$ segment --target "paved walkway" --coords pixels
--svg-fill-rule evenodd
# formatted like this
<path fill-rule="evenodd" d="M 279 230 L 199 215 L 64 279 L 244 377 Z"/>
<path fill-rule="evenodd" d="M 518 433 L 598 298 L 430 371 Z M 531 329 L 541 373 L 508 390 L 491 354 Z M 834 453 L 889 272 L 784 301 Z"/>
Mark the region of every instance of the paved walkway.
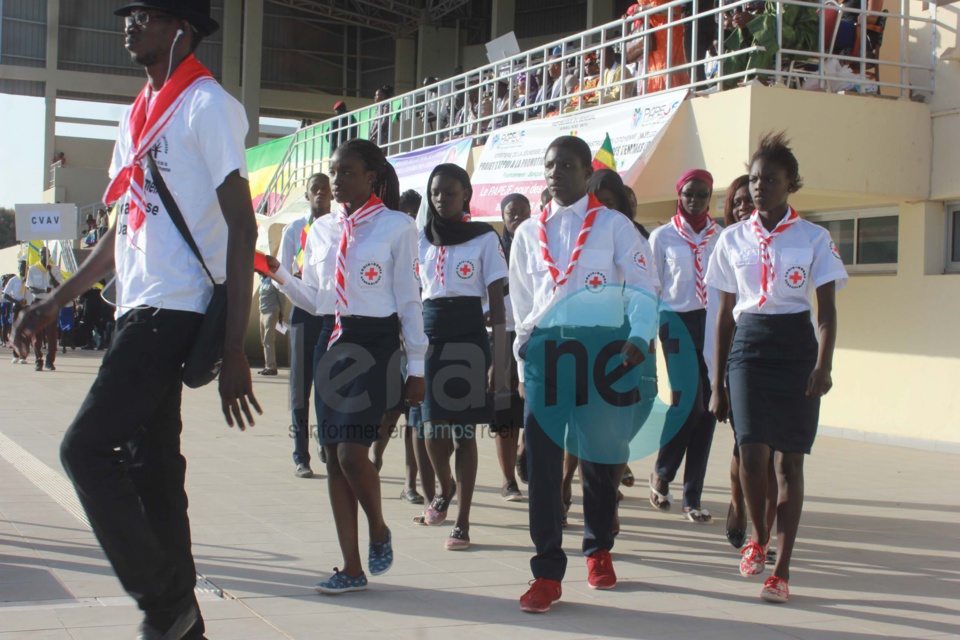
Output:
<path fill-rule="evenodd" d="M 784 606 L 759 601 L 760 580 L 742 580 L 737 571 L 738 556 L 723 537 L 723 525 L 699 526 L 651 510 L 641 485 L 628 490 L 614 559 L 620 581 L 615 591 L 595 592 L 587 588 L 585 565 L 577 554 L 581 529 L 578 487 L 566 540 L 571 559 L 562 602 L 540 617 L 519 612 L 517 600 L 526 587 L 531 546 L 527 532 L 525 504 L 507 504 L 499 498 L 499 476 L 492 440 L 481 441 L 481 470 L 470 552 L 450 553 L 441 548 L 449 527 L 427 528 L 411 524 L 417 509 L 399 500 L 403 453 L 398 441 L 389 446 L 383 477 L 385 513 L 394 535 L 397 560 L 389 575 L 372 580 L 369 592 L 331 598 L 316 595 L 310 587 L 341 561 L 323 479 L 299 480 L 293 477 L 285 376 L 256 380 L 256 392 L 266 412 L 255 429 L 242 434 L 224 426 L 214 388 L 184 393 L 185 443 L 197 570 L 223 593 L 206 592 L 200 597 L 211 640 L 346 638 L 647 638 L 776 639 L 847 640 L 878 637 L 957 638 L 960 628 L 960 456 L 821 438 L 807 464 L 807 499 L 792 579 L 793 599 Z M 56 373 L 36 373 L 30 365 L 0 365 L 0 640 L 105 640 L 133 638 L 140 615 L 113 576 L 93 536 L 76 514 L 76 498 L 65 486 L 57 452 L 60 438 L 91 382 L 99 361 L 95 353 L 78 352 L 58 357 Z M 733 440 L 726 427 L 717 430 L 704 504 L 716 515 L 725 515 L 728 455 Z M 652 459 L 632 464 L 639 477 L 646 477 Z"/>

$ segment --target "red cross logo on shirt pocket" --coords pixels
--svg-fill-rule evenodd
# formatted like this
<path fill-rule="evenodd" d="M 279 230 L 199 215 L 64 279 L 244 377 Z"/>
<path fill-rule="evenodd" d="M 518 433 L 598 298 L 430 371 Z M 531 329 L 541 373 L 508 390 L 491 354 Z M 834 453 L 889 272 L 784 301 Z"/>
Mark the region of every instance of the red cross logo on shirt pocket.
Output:
<path fill-rule="evenodd" d="M 787 268 L 785 276 L 785 282 L 787 286 L 793 289 L 800 289 L 805 284 L 807 277 L 807 272 L 803 267 L 797 266 Z"/>
<path fill-rule="evenodd" d="M 599 272 L 592 272 L 585 278 L 585 286 L 588 291 L 592 293 L 598 293 L 602 291 L 606 285 L 607 279 L 603 273 Z"/>
<path fill-rule="evenodd" d="M 470 280 L 474 275 L 475 271 L 475 267 L 473 262 L 469 260 L 465 260 L 458 263 L 456 270 L 458 277 L 464 280 Z"/>
<path fill-rule="evenodd" d="M 382 278 L 383 273 L 382 268 L 379 264 L 370 262 L 364 265 L 361 271 L 361 282 L 366 285 L 370 286 L 378 284 Z"/>

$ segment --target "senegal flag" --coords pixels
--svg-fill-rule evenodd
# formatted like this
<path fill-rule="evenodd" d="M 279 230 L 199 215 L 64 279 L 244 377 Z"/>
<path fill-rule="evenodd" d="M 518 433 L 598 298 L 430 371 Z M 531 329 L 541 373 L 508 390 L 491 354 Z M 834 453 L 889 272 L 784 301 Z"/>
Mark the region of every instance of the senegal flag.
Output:
<path fill-rule="evenodd" d="M 616 162 L 613 152 L 612 142 L 609 134 L 606 134 L 604 142 L 598 150 L 593 160 L 592 164 L 593 170 L 608 169 L 615 171 L 617 170 Z"/>

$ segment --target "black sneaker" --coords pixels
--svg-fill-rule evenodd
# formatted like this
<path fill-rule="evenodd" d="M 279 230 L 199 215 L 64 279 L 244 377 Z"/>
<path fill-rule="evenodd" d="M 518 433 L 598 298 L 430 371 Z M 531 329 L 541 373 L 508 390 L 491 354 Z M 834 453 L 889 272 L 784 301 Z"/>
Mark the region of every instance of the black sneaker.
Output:
<path fill-rule="evenodd" d="M 45 366 L 45 370 L 50 371 L 54 371 L 56 370 L 54 365 L 48 362 Z"/>
<path fill-rule="evenodd" d="M 187 600 L 171 617 L 172 621 L 162 625 L 147 615 L 138 630 L 137 640 L 182 640 L 188 636 L 200 619 L 200 611 L 191 593 L 191 600 Z"/>
<path fill-rule="evenodd" d="M 40 360 L 35 363 L 35 371 L 39 371 L 38 372 L 43 370 L 43 362 L 44 361 Z"/>
<path fill-rule="evenodd" d="M 523 497 L 516 481 L 507 481 L 503 486 L 501 490 L 501 496 L 505 501 L 512 502 L 522 502 Z"/>

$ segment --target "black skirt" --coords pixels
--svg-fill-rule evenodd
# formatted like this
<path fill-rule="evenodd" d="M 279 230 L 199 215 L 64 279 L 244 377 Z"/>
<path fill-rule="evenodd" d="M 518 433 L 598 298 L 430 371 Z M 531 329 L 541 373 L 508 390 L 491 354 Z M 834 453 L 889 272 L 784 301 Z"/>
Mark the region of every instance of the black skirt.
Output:
<path fill-rule="evenodd" d="M 319 443 L 325 445 L 347 442 L 370 445 L 378 439 L 381 421 L 388 409 L 398 406 L 402 399 L 403 381 L 401 370 L 400 329 L 398 318 L 396 314 L 383 318 L 350 316 L 342 318 L 343 331 L 339 340 L 328 350 L 327 346 L 334 327 L 335 316 L 324 316 L 324 322 L 314 355 L 315 374 L 314 383 Z"/>
<path fill-rule="evenodd" d="M 816 434 L 819 418 L 820 398 L 806 396 L 809 378 L 817 362 L 818 344 L 808 312 L 792 314 L 768 315 L 743 313 L 738 322 L 728 362 L 729 393 L 737 445 L 765 444 L 778 451 L 787 452 L 810 453 Z"/>
<path fill-rule="evenodd" d="M 425 300 L 423 304 L 424 329 L 430 343 L 425 366 L 425 399 L 421 407 L 423 422 L 446 422 L 464 427 L 464 432 L 474 433 L 476 424 L 489 424 L 494 420 L 493 397 L 486 393 L 487 372 L 491 363 L 491 354 L 480 297 L 451 297 Z"/>

